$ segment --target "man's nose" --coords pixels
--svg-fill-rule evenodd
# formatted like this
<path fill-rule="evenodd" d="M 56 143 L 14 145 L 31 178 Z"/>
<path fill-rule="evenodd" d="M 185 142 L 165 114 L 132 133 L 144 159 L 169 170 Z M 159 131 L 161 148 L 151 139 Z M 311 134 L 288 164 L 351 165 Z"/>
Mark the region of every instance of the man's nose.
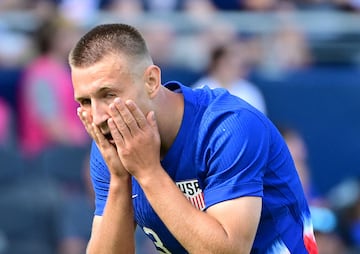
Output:
<path fill-rule="evenodd" d="M 99 126 L 105 122 L 109 117 L 108 112 L 107 114 L 108 108 L 109 107 L 105 104 L 93 102 L 91 105 L 91 109 L 92 113 L 93 123 L 98 126 Z"/>

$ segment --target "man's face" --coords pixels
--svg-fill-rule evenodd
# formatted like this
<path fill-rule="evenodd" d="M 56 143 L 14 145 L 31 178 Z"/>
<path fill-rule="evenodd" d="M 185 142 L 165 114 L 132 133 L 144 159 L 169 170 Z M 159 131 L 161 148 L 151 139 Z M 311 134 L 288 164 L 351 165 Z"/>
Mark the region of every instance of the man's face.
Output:
<path fill-rule="evenodd" d="M 146 93 L 144 87 L 144 83 L 141 77 L 134 78 L 134 75 L 131 75 L 124 59 L 119 59 L 120 57 L 108 56 L 94 65 L 86 68 L 72 68 L 72 78 L 75 100 L 79 103 L 82 110 L 86 112 L 91 122 L 95 123 L 108 140 L 112 140 L 108 126 L 107 121 L 110 117 L 110 112 L 109 105 L 118 97 L 124 100 L 131 99 L 135 101 L 141 109 L 146 110 L 146 108 L 142 105 L 146 105 Z"/>

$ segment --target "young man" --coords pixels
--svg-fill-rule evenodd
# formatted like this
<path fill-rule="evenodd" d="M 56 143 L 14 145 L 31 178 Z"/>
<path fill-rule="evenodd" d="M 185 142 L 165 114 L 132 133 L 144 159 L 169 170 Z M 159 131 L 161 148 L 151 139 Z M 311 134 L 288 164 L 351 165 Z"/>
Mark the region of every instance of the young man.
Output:
<path fill-rule="evenodd" d="M 72 74 L 75 98 L 80 104 L 78 114 L 94 141 L 91 156 L 91 175 L 96 195 L 96 207 L 91 238 L 88 247 L 88 253 L 134 253 L 134 231 L 137 224 L 151 238 L 160 253 L 317 253 L 308 206 L 295 167 L 288 150 L 278 131 L 266 117 L 252 106 L 222 89 L 191 89 L 175 81 L 161 85 L 160 70 L 152 61 L 142 37 L 136 29 L 124 24 L 109 24 L 95 27 L 80 39 L 71 52 L 69 58 Z"/>

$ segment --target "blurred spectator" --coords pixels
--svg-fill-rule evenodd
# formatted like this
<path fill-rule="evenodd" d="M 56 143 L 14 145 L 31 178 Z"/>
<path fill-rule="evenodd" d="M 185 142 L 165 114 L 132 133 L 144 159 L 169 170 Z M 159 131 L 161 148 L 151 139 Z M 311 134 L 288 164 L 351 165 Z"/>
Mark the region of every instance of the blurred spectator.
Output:
<path fill-rule="evenodd" d="M 194 82 L 199 76 L 196 68 L 195 68 L 190 64 L 194 64 L 198 67 L 201 66 L 202 59 L 198 58 L 201 53 L 199 49 L 200 45 L 198 36 L 193 34 L 189 36 L 186 34 L 177 33 L 173 25 L 173 24 L 156 20 L 150 20 L 144 24 L 140 28 L 144 36 L 147 41 L 147 45 L 151 54 L 155 64 L 160 66 L 162 69 L 161 77 L 163 82 L 172 81 L 174 77 L 181 77 L 183 83 L 188 85 Z M 193 46 L 189 47 L 189 43 Z"/>
<path fill-rule="evenodd" d="M 211 88 L 216 88 L 221 87 L 226 89 L 231 93 L 243 99 L 261 111 L 266 114 L 266 105 L 264 97 L 260 89 L 248 81 L 247 78 L 249 71 L 246 52 L 246 45 L 240 40 L 230 42 L 229 44 L 215 48 L 211 55 L 211 58 L 208 69 L 207 74 L 195 83 L 193 87 L 208 86 Z"/>
<path fill-rule="evenodd" d="M 182 10 L 195 20 L 200 21 L 205 19 L 207 21 L 211 20 L 211 15 L 214 14 L 218 10 L 211 0 L 184 0 L 182 8 Z"/>
<path fill-rule="evenodd" d="M 360 1 L 358 0 L 332 0 L 337 9 L 348 12 L 359 13 L 360 11 Z"/>
<path fill-rule="evenodd" d="M 277 5 L 280 0 L 241 0 L 241 5 L 243 10 L 250 11 L 262 12 L 266 11 L 270 11 L 276 9 Z"/>
<path fill-rule="evenodd" d="M 51 247 L 61 254 L 76 254 L 85 253 L 91 227 L 92 213 L 92 207 L 85 191 L 83 180 L 80 173 L 87 149 L 89 138 L 76 113 L 77 104 L 74 100 L 71 77 L 67 62 L 68 53 L 81 32 L 72 21 L 60 16 L 52 16 L 51 19 L 45 20 L 34 33 L 34 47 L 33 51 L 35 56 L 25 67 L 20 81 L 17 100 L 19 113 L 17 121 L 19 134 L 19 146 L 22 153 L 27 162 L 31 162 L 26 169 L 32 168 L 31 172 L 27 172 L 29 183 L 45 182 L 53 187 L 57 195 L 56 204 L 56 209 L 51 216 L 54 238 Z M 43 202 L 52 206 L 52 200 L 44 198 Z M 40 219 L 39 224 L 44 223 Z"/>
<path fill-rule="evenodd" d="M 294 2 L 299 10 L 330 10 L 334 9 L 335 5 L 331 2 L 338 0 L 296 0 L 292 2 Z"/>
<path fill-rule="evenodd" d="M 236 30 L 233 23 L 222 20 L 217 20 L 215 23 L 212 15 L 214 10 L 209 9 L 207 10 L 203 9 L 202 12 L 196 13 L 194 9 L 192 14 L 190 13 L 189 19 L 193 22 L 198 30 L 198 32 L 190 33 L 177 34 L 175 42 L 175 51 L 172 56 L 176 64 L 181 65 L 196 71 L 202 72 L 206 69 L 211 56 L 212 51 L 216 48 L 229 42 L 235 39 L 237 35 Z"/>
<path fill-rule="evenodd" d="M 36 17 L 38 24 L 40 24 L 45 21 L 53 18 L 56 17 L 56 16 L 58 5 L 59 0 L 33 0 L 32 2 L 31 0 L 32 6 L 30 6 L 29 11 L 33 12 L 34 17 Z"/>
<path fill-rule="evenodd" d="M 274 48 L 279 54 L 276 61 L 283 65 L 282 68 L 292 70 L 300 69 L 309 65 L 312 61 L 312 59 L 308 43 L 308 40 L 305 34 L 300 27 L 298 23 L 294 19 L 293 15 L 294 15 L 296 10 L 296 6 L 292 2 L 286 1 L 279 5 L 279 10 L 278 15 L 280 24 L 279 29 L 275 34 L 274 43 Z"/>
<path fill-rule="evenodd" d="M 0 12 L 26 10 L 34 15 L 34 22 L 27 23 L 20 19 L 24 25 L 16 23 L 15 27 L 7 27 L 7 23 L 0 22 L 0 67 L 22 66 L 26 60 L 38 53 L 31 45 L 28 34 L 38 23 L 55 17 L 54 12 L 58 6 L 62 12 L 75 20 L 92 22 L 100 5 L 105 5 L 105 10 L 126 21 L 141 17 L 145 10 L 167 12 L 180 9 L 190 14 L 189 19 L 194 21 L 194 25 L 181 31 L 175 31 L 170 22 L 150 22 L 144 25 L 148 38 L 150 51 L 159 65 L 189 68 L 198 72 L 205 70 L 210 58 L 210 51 L 233 40 L 237 34 L 237 29 L 242 29 L 241 24 L 235 25 L 228 21 L 213 19 L 219 10 L 235 10 L 261 12 L 278 11 L 278 28 L 267 33 L 259 32 L 259 39 L 254 43 L 261 43 L 263 51 L 258 48 L 250 49 L 248 41 L 242 41 L 242 45 L 232 52 L 227 60 L 235 64 L 224 64 L 223 72 L 236 73 L 234 66 L 246 58 L 245 70 L 240 82 L 247 83 L 247 67 L 253 63 L 253 56 L 248 56 L 253 52 L 260 66 L 270 74 L 276 75 L 307 67 L 312 64 L 312 57 L 307 38 L 301 29 L 301 24 L 292 17 L 293 11 L 301 9 L 318 9 L 335 7 L 339 10 L 356 13 L 360 7 L 359 0 L 231 0 L 227 1 L 213 0 L 93 0 L 88 1 L 52 0 L 0 0 Z M 78 126 L 72 95 L 65 91 L 71 81 L 68 78 L 66 59 L 68 47 L 73 44 L 68 41 L 73 35 L 77 36 L 71 24 L 60 23 L 62 28 L 50 29 L 40 49 L 41 55 L 26 66 L 19 99 L 20 115 L 16 122 L 21 130 L 20 142 L 22 150 L 26 155 L 35 156 L 54 144 L 81 145 L 87 138 L 82 126 Z M 311 182 L 311 174 L 307 160 L 308 156 L 306 146 L 300 132 L 291 132 L 285 136 L 302 180 L 305 191 L 314 206 L 314 227 L 320 254 L 348 253 L 344 248 L 341 237 L 343 236 L 348 244 L 358 248 L 360 240 L 360 204 L 356 188 L 349 188 L 352 184 L 347 183 L 346 190 L 331 192 L 331 206 L 339 217 L 333 224 L 333 211 L 325 207 L 318 209 L 325 201 L 318 197 Z M 36 212 L 53 217 L 49 212 L 63 205 L 56 230 L 61 240 L 59 248 L 61 253 L 81 253 L 86 243 L 89 211 L 92 203 L 87 200 L 87 194 L 69 191 L 53 198 L 51 202 L 41 195 L 50 195 L 45 186 L 28 182 L 39 187 L 34 195 L 33 189 L 27 186 L 18 190 L 26 197 L 13 199 L 7 190 L 3 191 L 13 203 L 18 202 L 17 207 L 26 211 L 20 216 L 10 217 L 15 220 L 27 217 L 28 222 L 35 221 L 30 215 L 33 204 L 32 196 L 49 208 L 38 207 Z M 12 121 L 13 111 L 0 99 L 0 145 L 8 146 L 9 130 L 8 123 Z M 152 243 L 145 240 L 140 230 L 139 241 L 144 244 L 139 247 L 139 254 L 152 253 Z M 342 39 L 336 45 L 340 52 L 346 47 Z M 29 228 L 39 229 L 40 222 L 35 225 L 30 224 Z M 10 215 L 13 210 L 4 205 Z M 187 73 L 179 77 L 185 81 Z M 30 208 L 24 210 L 22 202 Z M 333 192 L 343 192 L 339 197 Z M 334 228 L 340 227 L 340 235 Z M 348 49 L 355 55 L 357 50 Z M 326 29 L 323 35 L 330 36 Z M 231 54 L 239 56 L 234 60 Z M 36 32 L 44 31 L 43 27 Z M 16 228 L 14 223 L 10 229 Z M 326 54 L 332 53 L 327 49 Z M 24 27 L 30 30 L 23 31 Z M 58 195 L 57 190 L 52 191 Z"/>
<path fill-rule="evenodd" d="M 25 33 L 8 29 L 2 29 L 0 26 L 0 67 L 5 68 L 16 68 L 23 65 L 29 56 L 29 52 L 31 51 L 31 39 Z"/>
<path fill-rule="evenodd" d="M 221 0 L 212 0 L 213 4 L 217 7 L 216 8 L 222 11 L 236 11 L 241 9 L 241 2 L 242 4 L 243 0 L 229 0 L 225 1 Z"/>
<path fill-rule="evenodd" d="M 312 217 L 313 224 L 315 237 L 317 243 L 318 249 L 318 254 L 349 254 L 351 253 L 348 247 L 347 247 L 337 231 L 338 221 L 335 213 L 330 209 L 326 207 L 321 207 L 311 206 L 310 209 Z"/>
<path fill-rule="evenodd" d="M 25 156 L 33 157 L 37 155 L 49 147 L 55 144 L 84 145 L 88 140 L 88 137 L 81 123 L 77 117 L 76 112 L 77 105 L 74 100 L 72 90 L 72 84 L 69 71 L 67 64 L 67 58 L 68 52 L 74 41 L 78 37 L 78 32 L 72 24 L 60 18 L 54 19 L 44 23 L 35 33 L 35 40 L 40 54 L 32 60 L 25 68 L 19 89 L 18 105 L 19 111 L 18 125 L 19 131 L 19 139 L 20 147 Z"/>
<path fill-rule="evenodd" d="M 182 0 L 142 0 L 146 11 L 163 12 L 171 12 L 179 10 L 181 6 Z M 194 1 L 196 0 L 192 0 Z"/>
<path fill-rule="evenodd" d="M 282 76 L 284 73 L 309 67 L 312 63 L 312 57 L 307 37 L 295 20 L 294 15 L 297 7 L 292 2 L 286 1 L 278 5 L 277 8 L 278 27 L 273 32 L 263 37 L 263 55 L 260 60 L 263 69 L 266 74 L 273 77 Z"/>
<path fill-rule="evenodd" d="M 331 203 L 324 197 L 320 197 L 316 192 L 316 188 L 311 180 L 311 171 L 308 162 L 308 151 L 307 146 L 302 134 L 297 129 L 293 127 L 282 125 L 278 127 L 286 142 L 292 156 L 301 181 L 304 189 L 304 191 L 310 205 L 310 209 L 313 223 L 315 238 L 317 242 L 319 254 L 351 254 L 349 247 L 346 244 L 339 230 L 340 223 L 338 219 L 337 214 L 333 211 Z"/>
<path fill-rule="evenodd" d="M 39 20 L 44 20 L 44 18 L 49 17 L 53 14 L 57 7 L 59 0 L 34 0 L 30 1 L 24 0 L 1 0 L 0 3 L 0 12 L 11 12 L 26 11 L 34 14 L 35 18 Z M 35 25 L 33 24 L 24 24 L 25 26 L 28 25 Z"/>
<path fill-rule="evenodd" d="M 12 132 L 13 123 L 12 120 L 12 111 L 10 107 L 6 101 L 0 97 L 0 147 L 4 147 L 9 146 L 10 142 L 14 142 L 10 140 L 13 135 Z"/>
<path fill-rule="evenodd" d="M 323 197 L 319 196 L 316 190 L 316 186 L 312 183 L 311 171 L 308 160 L 309 158 L 307 145 L 305 141 L 303 136 L 296 128 L 284 125 L 279 125 L 278 127 L 281 133 L 284 138 L 287 145 L 292 156 L 297 170 L 301 181 L 303 186 L 304 191 L 310 205 L 321 205 L 319 206 L 327 205 L 327 201 Z"/>
<path fill-rule="evenodd" d="M 8 68 L 21 68 L 34 54 L 33 46 L 29 32 L 36 28 L 39 23 L 48 18 L 53 18 L 56 8 L 55 0 L 38 0 L 28 1 L 22 0 L 10 1 L 4 0 L 0 2 L 0 11 L 8 14 L 12 12 L 17 12 L 21 11 L 25 14 L 31 14 L 29 15 L 21 15 L 18 13 L 13 16 L 17 15 L 24 19 L 19 19 L 18 22 L 11 21 L 11 16 L 10 16 L 10 21 L 8 24 L 6 18 L 0 20 L 0 66 Z"/>
<path fill-rule="evenodd" d="M 27 8 L 27 1 L 25 0 L 1 0 L 0 3 L 0 11 L 10 11 L 19 10 Z"/>
<path fill-rule="evenodd" d="M 335 210 L 338 216 L 339 220 L 339 229 L 347 244 L 356 252 L 353 253 L 359 253 L 360 249 L 360 181 L 355 177 L 344 180 L 330 190 L 328 200 L 329 198 L 330 203 Z"/>
<path fill-rule="evenodd" d="M 49 174 L 37 174 L 27 178 L 20 170 L 19 174 L 17 168 L 20 157 L 10 153 L 5 154 L 5 159 L 0 152 L 0 174 L 1 181 L 0 204 L 1 213 L 0 220 L 0 229 L 4 234 L 7 244 L 3 253 L 20 254 L 84 254 L 90 235 L 93 210 L 91 197 L 92 193 L 88 193 L 80 187 L 87 184 L 87 177 L 80 179 L 75 187 L 71 185 L 69 175 L 83 175 L 81 170 L 88 171 L 88 164 L 83 166 L 85 150 L 60 148 L 46 150 L 46 158 L 38 161 L 37 166 L 39 170 L 47 171 Z M 53 175 L 50 171 L 56 171 L 62 175 L 62 179 Z M 21 169 L 25 170 L 33 165 L 21 164 Z M 6 174 L 4 172 L 11 170 L 11 174 Z M 17 179 L 12 179 L 17 172 Z"/>
<path fill-rule="evenodd" d="M 141 0 L 113 0 L 108 3 L 103 8 L 107 13 L 115 15 L 119 17 L 125 22 L 132 23 L 133 20 L 137 18 L 142 14 L 144 13 L 144 8 L 143 4 Z"/>
<path fill-rule="evenodd" d="M 62 15 L 68 19 L 81 25 L 87 24 L 90 21 L 92 21 L 100 7 L 100 0 L 80 0 L 76 1 L 70 0 L 60 0 L 58 4 L 58 9 L 61 14 Z"/>
<path fill-rule="evenodd" d="M 176 32 L 171 24 L 166 23 L 158 21 L 149 21 L 141 27 L 141 29 L 147 42 L 148 49 L 151 55 L 154 60 L 154 63 L 160 66 L 173 65 L 172 57 L 172 53 L 174 50 L 174 44 L 176 36 Z"/>
<path fill-rule="evenodd" d="M 80 177 L 78 184 L 82 186 L 76 190 L 70 190 L 64 186 L 61 195 L 61 204 L 59 208 L 57 220 L 58 242 L 58 254 L 81 254 L 86 252 L 86 248 L 89 241 L 94 211 L 94 194 L 90 178 L 89 161 L 89 156 L 87 152 L 85 156 L 78 156 L 77 162 L 80 162 L 78 166 L 81 167 Z M 78 168 L 74 167 L 75 171 Z"/>

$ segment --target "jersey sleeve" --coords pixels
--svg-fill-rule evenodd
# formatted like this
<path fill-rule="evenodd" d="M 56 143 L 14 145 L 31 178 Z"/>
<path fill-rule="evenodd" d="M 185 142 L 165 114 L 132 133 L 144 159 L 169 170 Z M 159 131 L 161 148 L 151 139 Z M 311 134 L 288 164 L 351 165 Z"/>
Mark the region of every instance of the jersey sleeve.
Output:
<path fill-rule="evenodd" d="M 95 210 L 94 214 L 101 216 L 103 212 L 108 195 L 110 180 L 110 174 L 106 165 L 105 161 L 104 161 L 100 152 L 94 141 L 92 144 L 90 158 L 90 174 L 94 190 L 95 196 Z"/>
<path fill-rule="evenodd" d="M 248 110 L 240 110 L 242 111 L 229 113 L 219 116 L 209 124 L 204 124 L 207 128 L 208 136 L 203 139 L 208 142 L 202 152 L 204 173 L 205 179 L 203 183 L 206 208 L 220 202 L 233 199 L 244 196 L 263 196 L 263 177 L 266 166 L 269 147 L 269 136 L 266 124 L 260 115 Z"/>

